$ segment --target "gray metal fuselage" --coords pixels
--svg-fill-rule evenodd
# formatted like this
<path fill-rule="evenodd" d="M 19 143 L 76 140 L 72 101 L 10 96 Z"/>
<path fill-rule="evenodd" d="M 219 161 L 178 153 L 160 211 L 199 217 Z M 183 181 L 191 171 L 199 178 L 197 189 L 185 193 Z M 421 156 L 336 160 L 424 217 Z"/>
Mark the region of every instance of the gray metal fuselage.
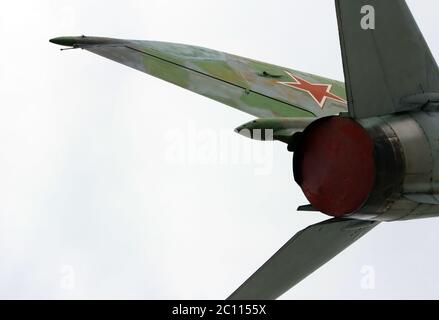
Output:
<path fill-rule="evenodd" d="M 375 156 L 377 164 L 377 183 L 380 185 L 362 209 L 350 216 L 352 218 L 380 221 L 389 221 L 425 218 L 439 216 L 439 130 L 437 126 L 439 122 L 439 111 L 418 111 L 358 120 L 359 123 L 375 137 Z"/>

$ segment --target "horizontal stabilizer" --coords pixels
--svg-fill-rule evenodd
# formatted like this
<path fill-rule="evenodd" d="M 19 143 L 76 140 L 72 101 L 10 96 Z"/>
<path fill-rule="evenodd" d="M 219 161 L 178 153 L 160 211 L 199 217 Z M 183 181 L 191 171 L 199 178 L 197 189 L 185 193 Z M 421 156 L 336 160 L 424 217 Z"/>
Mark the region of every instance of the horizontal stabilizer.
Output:
<path fill-rule="evenodd" d="M 263 300 L 276 299 L 314 271 L 334 257 L 364 235 L 380 222 L 354 220 L 335 218 L 311 226 L 299 232 L 290 240 L 239 288 L 227 299 L 236 300 Z"/>
<path fill-rule="evenodd" d="M 109 38 L 81 36 L 83 37 L 61 37 L 49 40 L 53 43 L 74 48 L 81 48 L 179 86 L 260 118 L 287 117 L 321 117 L 335 115 L 347 111 L 346 96 L 344 84 L 338 81 L 226 53 L 210 49 L 188 45 L 153 41 L 126 40 Z"/>

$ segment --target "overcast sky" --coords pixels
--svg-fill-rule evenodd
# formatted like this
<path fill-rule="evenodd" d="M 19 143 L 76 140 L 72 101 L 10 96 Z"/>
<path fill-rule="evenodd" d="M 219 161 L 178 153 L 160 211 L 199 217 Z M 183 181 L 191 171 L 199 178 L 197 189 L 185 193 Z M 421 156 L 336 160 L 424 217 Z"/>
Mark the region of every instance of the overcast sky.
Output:
<path fill-rule="evenodd" d="M 199 45 L 341 80 L 343 76 L 333 0 L 293 1 L 205 1 L 150 0 L 100 1 L 0 1 L 0 298 L 49 298 L 224 299 L 294 234 L 310 224 L 327 219 L 323 214 L 296 212 L 297 206 L 308 203 L 293 179 L 290 155 L 283 144 L 268 144 L 251 141 L 234 133 L 234 128 L 253 118 L 246 114 L 81 50 L 60 52 L 58 47 L 48 42 L 49 38 L 64 35 L 90 35 L 175 42 Z M 431 219 L 381 225 L 283 296 L 287 299 L 344 298 L 439 298 L 439 232 L 439 220 Z M 436 58 L 439 47 L 437 11 L 439 7 L 435 2 L 410 0 L 409 4 Z"/>

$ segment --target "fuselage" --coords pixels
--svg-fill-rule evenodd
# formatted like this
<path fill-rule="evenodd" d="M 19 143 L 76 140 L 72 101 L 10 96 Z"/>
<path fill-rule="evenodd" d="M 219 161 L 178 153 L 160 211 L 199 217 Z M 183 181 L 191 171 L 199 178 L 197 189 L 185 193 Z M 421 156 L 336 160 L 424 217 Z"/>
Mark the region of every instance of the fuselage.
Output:
<path fill-rule="evenodd" d="M 330 117 L 318 119 L 305 130 L 301 139 L 303 143 L 296 152 L 294 158 L 294 170 L 296 180 L 313 206 L 317 209 L 332 216 L 381 221 L 406 220 L 439 216 L 439 131 L 437 127 L 439 120 L 439 111 L 418 111 L 358 120 L 341 117 Z"/>

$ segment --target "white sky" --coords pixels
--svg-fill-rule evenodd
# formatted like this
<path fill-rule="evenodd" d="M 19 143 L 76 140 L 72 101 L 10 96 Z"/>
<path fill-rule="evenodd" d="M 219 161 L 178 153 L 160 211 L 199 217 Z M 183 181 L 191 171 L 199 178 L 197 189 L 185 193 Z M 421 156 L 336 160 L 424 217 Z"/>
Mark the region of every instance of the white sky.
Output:
<path fill-rule="evenodd" d="M 343 76 L 333 1 L 324 0 L 304 1 L 163 1 L 0 1 L 0 271 L 0 298 L 75 298 L 224 299 L 295 233 L 308 225 L 328 218 L 319 213 L 296 213 L 296 206 L 308 203 L 293 180 L 290 155 L 282 144 L 269 145 L 248 140 L 233 133 L 233 129 L 253 117 L 81 50 L 61 52 L 47 39 L 63 35 L 91 35 L 188 43 L 212 48 L 342 80 Z M 383 224 L 283 296 L 288 299 L 338 298 L 439 298 L 439 258 L 437 252 L 439 219 Z M 409 4 L 436 57 L 439 49 L 437 3 L 411 0 Z M 361 285 L 367 265 L 375 272 L 375 288 L 367 291 Z M 184 157 L 177 163 L 169 160 L 169 152 L 176 148 L 175 138 Z M 213 145 L 210 160 L 192 157 Z M 252 153 L 245 158 L 246 145 Z M 223 162 L 215 161 L 221 154 Z"/>

